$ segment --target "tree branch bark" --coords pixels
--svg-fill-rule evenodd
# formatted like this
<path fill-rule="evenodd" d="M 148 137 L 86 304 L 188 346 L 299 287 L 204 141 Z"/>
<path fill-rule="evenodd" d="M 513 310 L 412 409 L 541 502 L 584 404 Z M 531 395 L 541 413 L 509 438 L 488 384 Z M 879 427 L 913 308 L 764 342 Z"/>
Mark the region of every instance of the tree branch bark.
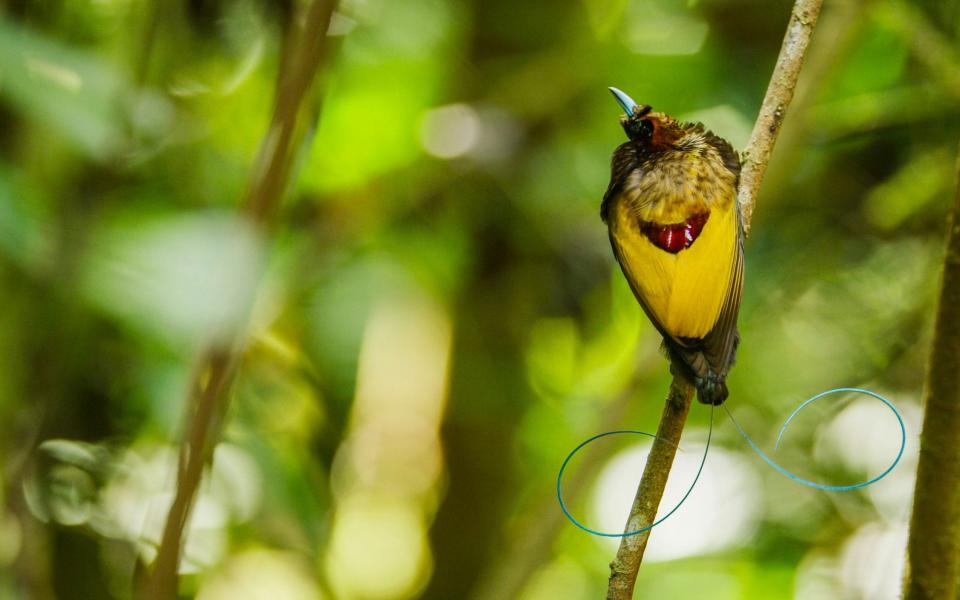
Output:
<path fill-rule="evenodd" d="M 633 531 L 653 524 L 665 488 L 695 391 L 694 386 L 683 377 L 675 373 L 658 427 L 629 516 L 624 531 Z M 637 574 L 649 537 L 649 532 L 621 538 L 620 546 L 614 561 L 610 564 L 611 572 L 608 584 L 607 599 L 632 599 Z"/>
<path fill-rule="evenodd" d="M 745 234 L 749 233 L 754 208 L 762 179 L 765 173 L 788 106 L 792 100 L 807 48 L 821 9 L 822 0 L 797 0 L 794 5 L 777 62 L 746 149 L 742 154 L 743 167 L 740 178 L 738 200 L 742 211 Z"/>
<path fill-rule="evenodd" d="M 180 452 L 177 487 L 166 521 L 147 594 L 153 600 L 168 600 L 176 597 L 178 586 L 177 573 L 185 531 L 204 469 L 211 460 L 229 402 L 229 392 L 244 343 L 244 332 L 240 331 L 231 341 L 209 348 L 202 356 L 195 374 L 189 401 L 189 421 Z M 303 104 L 328 49 L 327 32 L 335 4 L 335 0 L 314 0 L 307 10 L 305 21 L 298 38 L 289 47 L 293 49 L 292 55 L 281 63 L 282 70 L 270 126 L 261 144 L 241 206 L 241 212 L 259 228 L 266 229 L 271 225 L 289 182 L 292 160 L 301 138 L 302 127 L 298 127 Z"/>
<path fill-rule="evenodd" d="M 822 0 L 796 0 L 777 61 L 746 150 L 742 154 L 742 167 L 737 200 L 742 211 L 745 234 L 749 233 L 752 216 L 761 183 L 788 106 L 791 102 L 809 42 L 822 6 Z M 695 390 L 693 386 L 675 373 L 658 428 L 658 438 L 653 443 L 624 532 L 632 531 L 649 525 L 654 522 Z M 622 538 L 616 557 L 612 562 L 607 595 L 607 600 L 630 600 L 633 596 L 636 579 L 650 531 Z"/>
<path fill-rule="evenodd" d="M 904 600 L 956 599 L 960 580 L 960 485 L 960 455 L 955 448 L 960 435 L 960 191 L 960 156 L 957 158 L 957 186 L 945 254 L 940 297 L 925 387 L 925 412 L 920 441 L 920 451 L 907 553 L 907 572 L 904 585 Z"/>

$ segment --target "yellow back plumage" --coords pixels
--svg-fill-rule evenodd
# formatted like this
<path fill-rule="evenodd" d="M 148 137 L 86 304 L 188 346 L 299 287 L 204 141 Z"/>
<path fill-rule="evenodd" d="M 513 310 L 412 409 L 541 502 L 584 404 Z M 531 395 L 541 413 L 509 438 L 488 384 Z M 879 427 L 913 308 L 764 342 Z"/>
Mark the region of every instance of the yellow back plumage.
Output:
<path fill-rule="evenodd" d="M 715 205 L 699 236 L 691 246 L 675 254 L 668 253 L 654 245 L 640 230 L 635 213 L 627 203 L 619 202 L 613 206 L 610 222 L 611 232 L 618 246 L 623 269 L 655 320 L 672 336 L 680 338 L 702 338 L 714 328 L 730 289 L 731 271 L 737 251 L 738 225 L 734 199 L 730 196 L 729 201 Z"/>

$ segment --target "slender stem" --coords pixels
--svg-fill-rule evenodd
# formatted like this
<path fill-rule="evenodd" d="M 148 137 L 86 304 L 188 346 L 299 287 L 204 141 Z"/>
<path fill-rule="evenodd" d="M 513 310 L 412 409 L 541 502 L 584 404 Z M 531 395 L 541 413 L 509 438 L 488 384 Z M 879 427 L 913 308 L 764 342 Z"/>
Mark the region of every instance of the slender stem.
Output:
<path fill-rule="evenodd" d="M 226 410 L 225 391 L 232 376 L 232 363 L 230 353 L 214 349 L 203 359 L 205 383 L 196 383 L 191 399 L 193 410 L 184 442 L 181 447 L 178 468 L 178 486 L 165 525 L 160 548 L 154 567 L 151 595 L 155 600 L 162 600 L 176 597 L 177 587 L 177 571 L 184 531 L 201 478 L 204 465 L 212 458 L 213 445 L 211 438 L 219 420 L 217 416 Z"/>
<path fill-rule="evenodd" d="M 292 162 L 291 157 L 297 146 L 292 141 L 295 136 L 300 108 L 321 62 L 326 56 L 328 47 L 326 34 L 335 4 L 334 0 L 315 0 L 308 9 L 305 25 L 298 39 L 289 44 L 296 49 L 282 65 L 287 69 L 279 82 L 272 121 L 260 149 L 260 153 L 250 180 L 244 208 L 255 221 L 265 223 L 273 218 L 288 181 Z"/>
<path fill-rule="evenodd" d="M 653 524 L 662 497 L 690 407 L 695 389 L 686 379 L 675 374 L 665 404 L 656 435 L 651 448 L 626 526 L 624 531 L 634 531 Z M 612 563 L 607 595 L 608 600 L 632 598 L 636 578 L 650 533 L 646 532 L 622 538 L 616 557 Z"/>
<path fill-rule="evenodd" d="M 743 166 L 740 178 L 738 200 L 743 216 L 745 233 L 749 232 L 753 212 L 760 186 L 787 109 L 793 97 L 799 75 L 814 27 L 820 12 L 822 0 L 797 0 L 794 5 L 780 52 L 746 150 L 743 154 Z"/>
<path fill-rule="evenodd" d="M 168 514 L 148 590 L 151 600 L 167 600 L 176 597 L 178 585 L 177 573 L 185 530 L 205 466 L 212 460 L 213 452 L 229 402 L 229 390 L 236 371 L 236 364 L 244 343 L 243 332 L 238 331 L 233 339 L 210 348 L 202 355 L 192 388 L 187 429 L 181 448 L 176 493 Z M 302 106 L 326 52 L 326 34 L 335 4 L 334 0 L 314 0 L 307 10 L 305 22 L 288 60 L 284 61 L 272 119 L 252 171 L 242 206 L 245 215 L 257 225 L 266 229 L 274 218 L 289 181 L 292 158 L 300 140 L 298 124 Z"/>
<path fill-rule="evenodd" d="M 960 313 L 957 309 L 960 304 L 960 157 L 957 159 L 957 184 L 944 261 L 941 291 L 925 387 L 925 413 L 920 442 L 920 451 L 907 553 L 907 574 L 904 587 L 904 600 L 955 599 L 960 582 L 960 485 L 960 455 L 956 450 L 957 440 L 960 436 Z"/>
<path fill-rule="evenodd" d="M 743 166 L 739 183 L 738 202 L 743 215 L 744 231 L 748 232 L 760 186 L 787 108 L 791 102 L 809 42 L 821 8 L 822 0 L 795 0 L 782 46 L 747 148 L 743 155 Z M 675 373 L 658 428 L 658 436 L 671 442 L 655 440 L 650 452 L 625 529 L 631 531 L 653 523 L 668 479 L 676 449 L 672 444 L 679 441 L 695 391 L 694 386 Z M 628 600 L 632 598 L 638 571 L 649 536 L 649 532 L 622 538 L 616 557 L 610 564 L 611 571 L 607 595 L 607 600 Z"/>

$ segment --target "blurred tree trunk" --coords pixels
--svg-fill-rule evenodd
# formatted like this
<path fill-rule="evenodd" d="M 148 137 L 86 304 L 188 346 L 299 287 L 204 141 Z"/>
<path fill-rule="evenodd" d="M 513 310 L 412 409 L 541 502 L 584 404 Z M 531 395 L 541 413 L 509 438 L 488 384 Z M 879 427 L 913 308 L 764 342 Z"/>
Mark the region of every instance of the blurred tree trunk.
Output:
<path fill-rule="evenodd" d="M 925 388 L 925 413 L 920 445 L 920 452 L 908 546 L 907 571 L 904 588 L 904 599 L 909 600 L 934 599 L 955 599 L 960 581 L 960 465 L 960 454 L 957 444 L 960 439 L 960 158 L 957 159 L 958 180 L 944 261 L 942 284 Z"/>

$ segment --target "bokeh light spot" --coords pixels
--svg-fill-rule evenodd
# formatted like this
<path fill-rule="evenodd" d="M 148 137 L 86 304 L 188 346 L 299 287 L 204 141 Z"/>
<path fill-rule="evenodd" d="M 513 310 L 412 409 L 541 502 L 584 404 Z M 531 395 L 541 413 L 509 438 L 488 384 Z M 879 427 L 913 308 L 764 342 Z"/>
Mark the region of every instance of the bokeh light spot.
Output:
<path fill-rule="evenodd" d="M 466 104 L 453 104 L 431 110 L 426 112 L 421 123 L 420 137 L 423 148 L 430 154 L 437 157 L 447 159 L 455 158 L 463 155 L 470 151 L 477 143 L 480 137 L 480 120 L 475 110 Z"/>

